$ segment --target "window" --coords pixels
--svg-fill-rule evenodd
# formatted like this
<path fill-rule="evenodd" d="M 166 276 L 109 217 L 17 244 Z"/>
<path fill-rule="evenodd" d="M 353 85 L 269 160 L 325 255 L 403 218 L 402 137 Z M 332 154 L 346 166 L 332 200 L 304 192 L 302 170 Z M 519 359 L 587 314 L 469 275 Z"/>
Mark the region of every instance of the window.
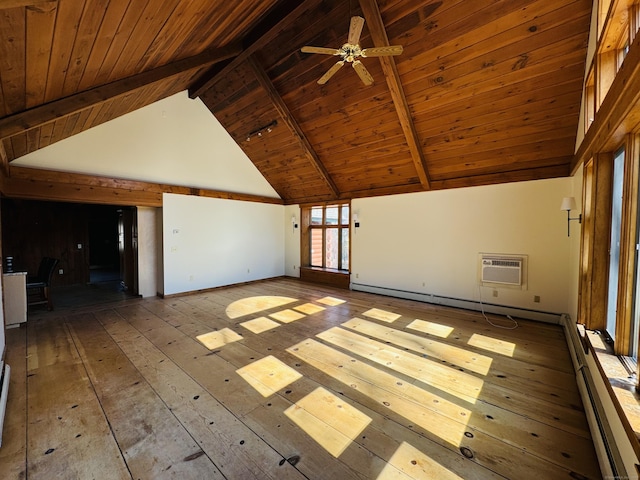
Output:
<path fill-rule="evenodd" d="M 303 208 L 303 217 L 308 219 L 308 245 L 302 248 L 308 248 L 309 256 L 309 266 L 328 269 L 345 271 L 349 270 L 350 237 L 349 233 L 350 205 L 346 204 L 332 204 Z M 305 216 L 305 210 L 309 213 Z"/>

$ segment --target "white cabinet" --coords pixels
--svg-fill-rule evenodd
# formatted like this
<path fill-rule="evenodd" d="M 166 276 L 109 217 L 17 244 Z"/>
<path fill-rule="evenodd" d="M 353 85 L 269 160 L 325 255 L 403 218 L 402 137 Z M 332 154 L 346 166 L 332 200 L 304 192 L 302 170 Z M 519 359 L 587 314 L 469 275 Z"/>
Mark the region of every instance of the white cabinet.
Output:
<path fill-rule="evenodd" d="M 14 273 L 3 273 L 3 280 L 4 304 L 5 323 L 7 326 L 16 325 L 27 321 L 27 303 L 26 282 L 27 272 L 16 272 Z"/>

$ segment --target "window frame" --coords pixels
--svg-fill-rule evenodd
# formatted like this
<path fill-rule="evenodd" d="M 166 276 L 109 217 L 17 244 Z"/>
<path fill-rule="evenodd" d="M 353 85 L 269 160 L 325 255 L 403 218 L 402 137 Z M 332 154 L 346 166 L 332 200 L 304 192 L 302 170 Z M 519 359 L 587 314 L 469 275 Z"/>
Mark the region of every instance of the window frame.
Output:
<path fill-rule="evenodd" d="M 336 202 L 331 202 L 317 203 L 306 205 L 301 205 L 301 266 L 311 268 L 342 273 L 349 273 L 351 262 L 351 205 L 349 201 L 340 201 Z M 326 263 L 327 257 L 327 232 L 330 230 L 337 230 L 338 234 L 338 268 L 327 267 Z M 313 260 L 311 251 L 313 236 L 313 231 L 322 231 L 322 251 L 321 255 L 322 261 L 322 265 L 312 265 Z M 338 207 L 338 221 L 334 224 L 327 223 L 327 209 Z M 344 268 L 343 261 L 344 256 L 343 247 L 344 242 L 343 236 L 346 229 L 348 237 L 347 268 Z M 322 219 L 320 224 L 314 224 L 312 221 L 312 210 L 322 208 Z M 346 219 L 346 223 L 342 223 L 343 215 L 343 208 L 349 208 L 349 213 Z"/>

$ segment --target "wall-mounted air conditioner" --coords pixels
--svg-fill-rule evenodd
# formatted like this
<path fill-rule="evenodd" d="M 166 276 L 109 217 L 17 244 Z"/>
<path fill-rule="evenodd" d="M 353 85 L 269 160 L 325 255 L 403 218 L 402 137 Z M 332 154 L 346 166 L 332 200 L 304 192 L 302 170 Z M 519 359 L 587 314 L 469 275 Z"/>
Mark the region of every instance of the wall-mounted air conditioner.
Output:
<path fill-rule="evenodd" d="M 494 254 L 480 254 L 480 280 L 481 284 L 497 284 L 503 286 L 522 287 L 525 282 L 525 256 L 498 255 Z"/>

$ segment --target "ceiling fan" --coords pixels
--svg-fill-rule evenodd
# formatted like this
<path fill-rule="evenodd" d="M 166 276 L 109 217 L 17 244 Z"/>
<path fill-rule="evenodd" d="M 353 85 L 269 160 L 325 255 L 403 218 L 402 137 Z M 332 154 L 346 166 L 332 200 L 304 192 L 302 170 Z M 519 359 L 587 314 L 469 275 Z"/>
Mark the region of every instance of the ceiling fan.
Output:
<path fill-rule="evenodd" d="M 327 71 L 317 82 L 319 84 L 325 84 L 346 62 L 350 63 L 362 81 L 366 85 L 370 85 L 374 82 L 373 78 L 359 58 L 399 55 L 403 52 L 403 47 L 399 45 L 369 48 L 362 49 L 358 43 L 365 22 L 364 18 L 354 15 L 351 19 L 347 43 L 338 49 L 309 46 L 305 46 L 300 50 L 304 53 L 315 53 L 340 56 L 343 57 Z"/>

